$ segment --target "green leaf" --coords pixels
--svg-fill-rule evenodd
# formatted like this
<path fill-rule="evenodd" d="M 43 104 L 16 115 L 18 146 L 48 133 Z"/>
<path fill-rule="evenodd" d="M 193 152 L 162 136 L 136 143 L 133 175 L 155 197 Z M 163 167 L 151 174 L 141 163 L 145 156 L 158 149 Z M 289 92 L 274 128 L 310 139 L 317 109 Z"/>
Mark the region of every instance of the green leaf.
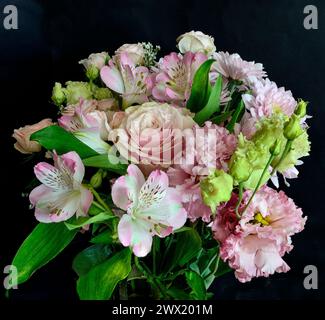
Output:
<path fill-rule="evenodd" d="M 232 111 L 228 111 L 221 114 L 212 118 L 211 117 L 211 122 L 215 124 L 219 125 L 224 122 L 232 115 L 233 111 L 232 109 Z"/>
<path fill-rule="evenodd" d="M 34 272 L 46 264 L 54 258 L 72 241 L 76 234 L 76 230 L 72 231 L 68 230 L 64 224 L 65 223 L 55 223 L 47 224 L 39 223 L 29 236 L 25 240 L 14 257 L 12 264 L 18 269 L 18 285 L 28 280 Z"/>
<path fill-rule="evenodd" d="M 109 212 L 105 211 L 91 217 L 82 217 L 76 218 L 74 217 L 65 222 L 64 222 L 66 226 L 69 230 L 72 230 L 77 229 L 89 224 L 98 223 L 104 221 L 105 221 L 116 218 L 118 217 L 114 216 Z"/>
<path fill-rule="evenodd" d="M 186 279 L 187 283 L 192 290 L 191 294 L 190 294 L 194 299 L 199 300 L 205 300 L 206 298 L 206 289 L 204 281 L 202 277 L 197 273 L 193 271 L 187 271 L 185 274 Z"/>
<path fill-rule="evenodd" d="M 191 227 L 187 227 L 185 226 L 183 227 L 182 227 L 178 229 L 176 229 L 173 233 L 175 234 L 191 230 L 193 229 Z"/>
<path fill-rule="evenodd" d="M 215 61 L 214 59 L 209 59 L 202 64 L 198 69 L 195 74 L 193 79 L 193 83 L 190 97 L 187 103 L 187 107 L 190 111 L 194 112 L 198 112 L 202 107 L 206 105 L 211 91 L 211 86 L 209 78 L 209 74 L 211 66 Z"/>
<path fill-rule="evenodd" d="M 93 267 L 103 262 L 109 257 L 112 252 L 110 248 L 106 245 L 94 245 L 87 248 L 81 252 L 74 258 L 72 266 L 73 270 L 80 276 L 84 275 L 90 271 Z"/>
<path fill-rule="evenodd" d="M 81 276 L 77 282 L 77 289 L 79 296 L 81 300 L 106 300 L 110 298 L 118 282 L 126 278 L 131 270 L 131 252 L 129 248 L 127 248 L 115 254 L 110 258 L 106 261 L 94 267 L 86 274 Z"/>
<path fill-rule="evenodd" d="M 36 141 L 45 148 L 49 150 L 55 150 L 59 154 L 63 154 L 68 152 L 73 151 L 77 152 L 81 158 L 86 158 L 97 155 L 97 152 L 96 152 L 76 138 L 73 134 L 56 125 L 52 125 L 36 132 L 32 134 L 30 139 Z"/>
<path fill-rule="evenodd" d="M 215 278 L 219 277 L 229 272 L 233 271 L 234 270 L 230 268 L 228 264 L 229 263 L 224 262 L 221 258 L 219 261 L 218 268 L 215 274 L 214 273 Z"/>
<path fill-rule="evenodd" d="M 106 210 L 106 209 L 102 207 L 102 206 L 95 202 L 93 202 L 90 207 L 88 213 L 89 215 L 94 216 Z"/>
<path fill-rule="evenodd" d="M 235 125 L 240 119 L 241 114 L 244 109 L 244 104 L 243 100 L 241 100 L 238 105 L 230 121 L 226 127 L 229 131 L 229 132 L 233 132 L 234 130 Z"/>
<path fill-rule="evenodd" d="M 169 271 L 174 270 L 172 269 L 177 266 L 182 266 L 184 265 L 197 255 L 198 251 L 201 249 L 202 243 L 201 239 L 199 235 L 195 229 L 191 228 L 192 229 L 177 234 L 176 241 L 176 245 L 174 246 L 167 263 L 166 269 Z"/>
<path fill-rule="evenodd" d="M 216 81 L 215 85 L 213 87 L 207 103 L 202 110 L 201 110 L 195 115 L 194 120 L 200 125 L 201 125 L 211 117 L 214 113 L 219 112 L 220 108 L 220 100 L 222 89 L 222 78 L 223 77 L 219 76 Z"/>
<path fill-rule="evenodd" d="M 104 155 L 99 155 L 88 158 L 83 160 L 84 165 L 86 166 L 100 168 L 104 169 L 123 175 L 126 173 L 127 168 L 127 164 L 121 163 L 121 159 L 120 161 L 117 157 L 111 155 L 103 154 Z"/>
<path fill-rule="evenodd" d="M 167 290 L 167 294 L 173 298 L 173 299 L 178 300 L 190 300 L 190 298 L 188 294 L 183 290 L 174 286 L 172 286 Z"/>
<path fill-rule="evenodd" d="M 110 244 L 116 240 L 116 239 L 109 230 L 106 230 L 101 233 L 97 235 L 90 240 L 91 243 L 98 244 Z"/>

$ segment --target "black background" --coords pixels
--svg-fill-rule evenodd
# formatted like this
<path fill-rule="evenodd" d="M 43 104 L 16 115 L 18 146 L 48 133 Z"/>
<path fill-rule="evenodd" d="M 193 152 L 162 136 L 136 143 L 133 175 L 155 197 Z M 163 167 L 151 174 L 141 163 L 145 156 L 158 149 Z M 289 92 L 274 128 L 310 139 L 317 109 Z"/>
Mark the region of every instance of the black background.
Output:
<path fill-rule="evenodd" d="M 148 41 L 161 45 L 163 54 L 175 50 L 175 40 L 178 35 L 194 29 L 214 36 L 217 49 L 232 52 L 238 52 L 243 58 L 263 63 L 270 78 L 292 90 L 295 97 L 301 97 L 311 102 L 309 112 L 314 117 L 310 121 L 310 132 L 312 143 L 311 157 L 305 159 L 305 165 L 300 168 L 300 178 L 292 182 L 291 188 L 283 188 L 309 216 L 305 231 L 294 237 L 295 248 L 285 259 L 293 270 L 286 274 L 278 274 L 267 279 L 256 279 L 247 284 L 240 284 L 231 273 L 218 279 L 213 287 L 216 299 L 325 299 L 325 255 L 324 251 L 325 239 L 324 173 L 325 69 L 325 2 L 320 0 L 242 1 L 228 0 L 180 1 L 164 0 L 160 1 L 130 0 L 115 1 L 93 0 L 66 1 L 0 0 L 0 107 L 1 153 L 0 184 L 1 196 L 0 219 L 1 248 L 0 255 L 0 278 L 5 276 L 2 272 L 3 266 L 9 264 L 20 244 L 36 224 L 32 211 L 28 210 L 28 201 L 20 196 L 31 177 L 33 162 L 25 162 L 25 157 L 13 149 L 14 140 L 10 137 L 14 128 L 33 123 L 47 117 L 55 118 L 57 110 L 50 102 L 51 89 L 55 81 L 83 80 L 83 71 L 77 62 L 91 53 L 107 50 L 111 55 L 121 44 Z M 38 272 L 27 282 L 12 293 L 12 299 L 49 299 L 76 300 L 75 285 L 76 276 L 71 269 L 72 258 L 88 243 L 82 236 L 78 236 L 72 245 L 54 261 Z M 309 4 L 317 5 L 319 15 L 319 30 L 305 30 L 303 26 L 303 8 Z M 18 8 L 19 30 L 5 30 L 2 25 L 4 5 L 13 4 Z M 303 270 L 306 265 L 317 265 L 319 276 L 319 290 L 306 290 L 303 286 Z"/>

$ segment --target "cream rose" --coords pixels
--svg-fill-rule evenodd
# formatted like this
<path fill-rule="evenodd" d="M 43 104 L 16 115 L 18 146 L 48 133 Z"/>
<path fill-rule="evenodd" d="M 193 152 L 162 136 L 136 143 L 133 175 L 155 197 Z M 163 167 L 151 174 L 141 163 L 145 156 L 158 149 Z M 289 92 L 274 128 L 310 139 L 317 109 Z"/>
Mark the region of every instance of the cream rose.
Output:
<path fill-rule="evenodd" d="M 144 49 L 141 43 L 137 43 L 139 44 L 125 44 L 123 45 L 115 51 L 115 54 L 118 56 L 124 53 L 126 53 L 135 65 L 142 65 L 144 62 Z"/>
<path fill-rule="evenodd" d="M 192 118 L 185 109 L 177 108 L 167 104 L 153 102 L 149 102 L 138 106 L 133 106 L 126 109 L 124 116 L 118 128 L 111 130 L 109 134 L 109 140 L 113 141 L 117 149 L 123 157 L 134 163 L 145 165 L 155 165 L 166 168 L 175 163 L 182 157 L 182 146 L 183 130 L 193 127 L 195 123 Z"/>
<path fill-rule="evenodd" d="M 177 38 L 178 46 L 179 49 L 181 53 L 189 52 L 189 51 L 194 53 L 199 52 L 201 52 L 208 55 L 209 56 L 213 54 L 216 50 L 216 48 L 214 44 L 214 38 L 210 36 L 204 34 L 200 31 L 192 31 L 182 35 Z"/>
<path fill-rule="evenodd" d="M 87 70 L 92 67 L 96 67 L 99 70 L 105 65 L 106 61 L 108 58 L 109 57 L 107 52 L 103 52 L 99 53 L 96 53 L 90 54 L 88 58 L 83 60 L 79 61 L 79 64 L 82 64 L 85 68 Z"/>
<path fill-rule="evenodd" d="M 37 152 L 41 151 L 41 147 L 36 141 L 32 141 L 30 140 L 30 136 L 35 132 L 40 130 L 53 124 L 51 119 L 45 119 L 33 125 L 28 125 L 24 127 L 17 129 L 15 129 L 13 134 L 12 136 L 18 141 L 14 144 L 14 148 L 20 152 L 24 154 L 30 154 L 34 152 Z"/>

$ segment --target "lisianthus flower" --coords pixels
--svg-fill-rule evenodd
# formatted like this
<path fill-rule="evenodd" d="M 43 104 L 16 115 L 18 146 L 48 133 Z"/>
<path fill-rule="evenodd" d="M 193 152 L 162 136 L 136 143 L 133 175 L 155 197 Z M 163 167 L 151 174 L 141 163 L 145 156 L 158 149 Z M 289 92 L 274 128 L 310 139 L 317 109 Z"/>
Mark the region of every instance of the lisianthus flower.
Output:
<path fill-rule="evenodd" d="M 231 234 L 225 241 L 222 246 L 220 253 L 223 260 L 229 260 L 229 264 L 231 268 L 235 269 L 235 277 L 241 282 L 246 282 L 251 281 L 252 278 L 257 277 L 268 277 L 276 272 L 280 273 L 289 271 L 290 268 L 280 255 L 276 237 L 275 236 L 263 238 L 264 234 L 257 234 L 237 235 Z"/>
<path fill-rule="evenodd" d="M 302 210 L 296 207 L 293 201 L 282 192 L 278 192 L 268 187 L 264 186 L 258 191 L 247 209 L 243 212 L 240 220 L 233 226 L 234 210 L 235 203 L 229 203 L 220 209 L 221 216 L 216 218 L 212 227 L 215 239 L 221 242 L 220 254 L 223 261 L 229 261 L 229 265 L 235 270 L 235 274 L 238 279 L 243 282 L 250 281 L 253 277 L 268 276 L 276 272 L 285 272 L 289 270 L 289 267 L 282 258 L 284 255 L 292 250 L 291 236 L 303 230 L 306 219 L 302 217 Z M 244 193 L 244 199 L 239 211 L 241 212 L 252 194 L 251 190 Z M 226 234 L 223 230 L 227 230 Z"/>
<path fill-rule="evenodd" d="M 96 110 L 97 102 L 93 100 L 84 100 L 80 99 L 79 105 L 78 105 L 72 109 L 70 108 L 68 113 L 65 114 L 60 118 L 58 120 L 59 125 L 68 131 L 73 133 L 78 139 L 87 145 L 100 154 L 107 153 L 109 149 L 109 145 L 103 140 L 107 140 L 109 129 L 110 129 L 107 121 L 107 117 L 106 113 L 102 111 Z"/>
<path fill-rule="evenodd" d="M 227 202 L 220 205 L 217 209 L 216 215 L 214 220 L 211 226 L 213 233 L 215 239 L 222 243 L 225 241 L 228 236 L 235 232 L 238 221 L 235 210 L 238 200 L 238 196 L 233 192 L 231 199 Z M 242 208 L 244 206 L 241 206 L 241 210 Z"/>
<path fill-rule="evenodd" d="M 251 84 L 252 92 L 248 94 L 244 94 L 242 97 L 245 104 L 246 108 L 250 113 L 252 117 L 258 120 L 264 117 L 270 117 L 274 112 L 281 111 L 286 115 L 290 117 L 294 113 L 297 103 L 293 97 L 291 91 L 286 91 L 284 87 L 278 88 L 276 84 L 268 79 L 263 79 L 261 80 L 254 80 Z"/>
<path fill-rule="evenodd" d="M 162 102 L 173 102 L 182 105 L 190 97 L 192 82 L 195 73 L 202 63 L 208 59 L 203 53 L 198 53 L 186 52 L 183 56 L 174 52 L 160 59 L 153 89 L 152 94 L 154 98 Z"/>
<path fill-rule="evenodd" d="M 187 215 L 185 209 L 182 207 L 180 194 L 173 188 L 169 187 L 169 180 L 167 174 L 162 171 L 158 170 L 152 172 L 146 181 L 142 173 L 138 167 L 134 165 L 129 165 L 127 172 L 128 174 L 117 179 L 112 188 L 112 200 L 117 207 L 127 212 L 122 217 L 118 225 L 118 235 L 121 242 L 124 246 L 130 246 L 136 256 L 142 257 L 147 255 L 151 249 L 153 236 L 166 237 L 175 230 L 182 227 L 185 223 Z"/>
<path fill-rule="evenodd" d="M 151 77 L 149 73 L 149 69 L 143 66 L 136 66 L 136 65 L 132 57 L 127 53 L 123 52 L 109 61 L 109 65 L 102 68 L 100 72 L 101 78 L 108 88 L 120 94 L 123 99 L 123 109 L 133 104 L 141 104 L 150 100 L 147 98 L 149 97 L 152 84 Z"/>
<path fill-rule="evenodd" d="M 245 61 L 237 54 L 230 54 L 227 52 L 217 52 L 213 54 L 213 58 L 217 61 L 212 65 L 211 74 L 216 73 L 220 74 L 225 78 L 229 80 L 237 80 L 242 81 L 245 85 L 249 84 L 250 80 L 255 79 L 261 79 L 266 76 L 266 72 L 263 69 L 263 65 L 259 63 Z"/>
<path fill-rule="evenodd" d="M 31 191 L 29 198 L 31 203 L 35 208 L 35 215 L 37 220 L 44 223 L 59 222 L 67 220 L 76 214 L 77 217 L 82 216 L 87 216 L 88 211 L 93 199 L 93 195 L 87 188 L 82 185 L 85 169 L 81 159 L 76 152 L 70 152 L 59 156 L 54 152 L 53 156 L 54 162 L 54 166 L 44 162 L 39 163 L 34 167 L 34 171 L 37 178 L 42 184 Z"/>

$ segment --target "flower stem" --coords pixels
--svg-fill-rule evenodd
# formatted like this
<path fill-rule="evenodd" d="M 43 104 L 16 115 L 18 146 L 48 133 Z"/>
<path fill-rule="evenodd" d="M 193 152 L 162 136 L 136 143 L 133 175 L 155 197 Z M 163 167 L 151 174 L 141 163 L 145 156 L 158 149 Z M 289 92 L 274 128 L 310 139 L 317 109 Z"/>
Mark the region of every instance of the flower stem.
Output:
<path fill-rule="evenodd" d="M 153 276 L 150 271 L 146 266 L 141 264 L 138 257 L 136 255 L 134 261 L 138 270 L 143 273 L 147 280 L 152 286 L 153 288 L 159 292 L 165 298 L 169 297 L 168 296 L 165 289 L 158 279 Z"/>
<path fill-rule="evenodd" d="M 238 219 L 238 221 L 241 217 L 238 211 L 240 205 L 243 197 L 243 182 L 240 182 L 239 185 L 239 192 L 238 201 L 236 205 L 235 212 Z"/>
<path fill-rule="evenodd" d="M 157 240 L 158 240 L 155 236 L 153 239 L 153 248 L 152 252 L 153 264 L 153 275 L 156 276 L 156 260 L 157 244 Z"/>
<path fill-rule="evenodd" d="M 162 259 L 161 262 L 160 267 L 163 267 L 166 259 L 167 255 L 168 254 L 173 241 L 174 235 L 175 234 L 171 234 L 171 235 L 168 239 L 169 242 L 168 243 Z"/>
<path fill-rule="evenodd" d="M 243 214 L 246 210 L 250 204 L 256 193 L 260 187 L 261 184 L 265 174 L 274 158 L 275 157 L 274 154 L 271 154 L 269 159 L 262 173 L 254 190 L 252 195 L 251 196 L 244 209 L 242 213 Z"/>
<path fill-rule="evenodd" d="M 284 150 L 281 156 L 279 161 L 277 163 L 273 168 L 272 173 L 271 171 L 271 176 L 273 176 L 273 175 L 286 156 L 287 156 L 291 149 L 293 140 L 287 140 Z"/>
<path fill-rule="evenodd" d="M 87 185 L 88 188 L 93 194 L 98 203 L 106 210 L 109 212 L 111 212 L 111 210 L 106 203 L 100 196 L 97 192 L 91 185 Z"/>

